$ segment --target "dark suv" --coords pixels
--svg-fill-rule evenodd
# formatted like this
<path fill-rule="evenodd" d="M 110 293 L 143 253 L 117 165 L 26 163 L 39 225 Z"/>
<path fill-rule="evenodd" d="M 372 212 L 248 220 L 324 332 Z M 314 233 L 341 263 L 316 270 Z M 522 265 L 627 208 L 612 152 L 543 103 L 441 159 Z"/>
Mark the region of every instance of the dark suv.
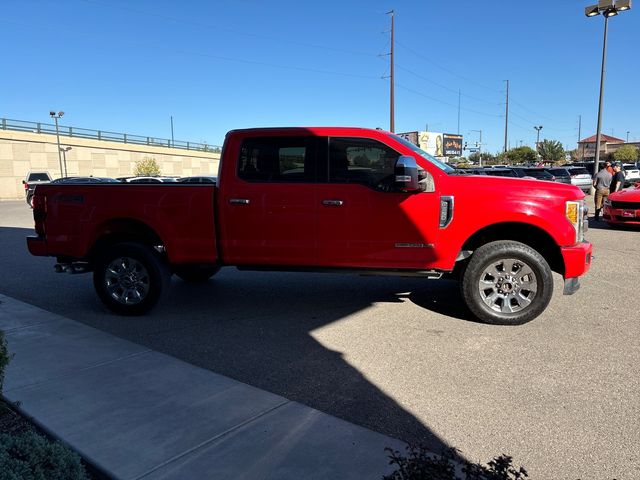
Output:
<path fill-rule="evenodd" d="M 513 167 L 512 170 L 516 173 L 518 177 L 532 177 L 539 180 L 555 181 L 555 176 L 550 173 L 543 168 L 517 167 Z"/>
<path fill-rule="evenodd" d="M 571 184 L 572 182 L 571 180 L 572 176 L 570 172 L 565 168 L 555 167 L 553 168 L 546 168 L 545 170 L 551 174 L 555 177 L 555 181 L 560 183 Z"/>

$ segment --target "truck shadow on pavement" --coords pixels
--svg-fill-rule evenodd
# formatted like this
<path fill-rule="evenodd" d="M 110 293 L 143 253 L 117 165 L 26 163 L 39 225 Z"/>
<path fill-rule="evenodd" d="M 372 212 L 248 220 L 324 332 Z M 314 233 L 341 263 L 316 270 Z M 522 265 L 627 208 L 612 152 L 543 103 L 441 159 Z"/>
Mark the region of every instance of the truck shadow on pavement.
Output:
<path fill-rule="evenodd" d="M 448 281 L 432 282 L 418 278 L 362 277 L 347 275 L 242 272 L 227 267 L 205 284 L 189 285 L 173 277 L 171 290 L 160 305 L 148 315 L 140 317 L 119 317 L 108 312 L 95 296 L 90 275 L 55 274 L 52 267 L 56 260 L 33 257 L 26 250 L 25 237 L 32 232 L 28 229 L 0 227 L 0 258 L 8 273 L 0 281 L 0 292 L 18 299 L 221 374 L 282 396 L 379 432 L 409 442 L 422 444 L 434 452 L 451 447 L 419 419 L 362 374 L 338 348 L 327 347 L 317 339 L 317 332 L 331 330 L 339 322 L 349 322 L 355 318 L 355 326 L 330 332 L 331 344 L 345 344 L 344 331 L 350 332 L 349 349 L 359 353 L 361 358 L 404 348 L 404 339 L 392 331 L 395 321 L 388 315 L 412 315 L 427 328 L 435 320 L 442 329 L 442 320 L 427 312 L 416 317 L 414 308 L 400 306 L 408 300 L 422 309 L 466 321 L 473 319 L 462 303 L 456 283 Z M 374 309 L 378 303 L 398 304 L 398 308 Z M 419 386 L 427 398 L 431 393 L 429 384 Z M 389 370 L 383 374 L 393 376 L 400 372 Z"/>

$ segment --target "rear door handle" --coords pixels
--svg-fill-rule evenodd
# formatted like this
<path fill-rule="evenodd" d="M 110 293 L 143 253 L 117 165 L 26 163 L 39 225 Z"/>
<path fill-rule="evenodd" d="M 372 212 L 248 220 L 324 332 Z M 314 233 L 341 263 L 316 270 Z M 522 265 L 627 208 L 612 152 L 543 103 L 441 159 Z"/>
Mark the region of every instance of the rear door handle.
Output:
<path fill-rule="evenodd" d="M 231 198 L 228 202 L 232 205 L 246 205 L 250 204 L 250 200 L 249 199 Z"/>
<path fill-rule="evenodd" d="M 341 200 L 328 199 L 322 201 L 322 204 L 326 206 L 341 206 L 345 203 Z"/>

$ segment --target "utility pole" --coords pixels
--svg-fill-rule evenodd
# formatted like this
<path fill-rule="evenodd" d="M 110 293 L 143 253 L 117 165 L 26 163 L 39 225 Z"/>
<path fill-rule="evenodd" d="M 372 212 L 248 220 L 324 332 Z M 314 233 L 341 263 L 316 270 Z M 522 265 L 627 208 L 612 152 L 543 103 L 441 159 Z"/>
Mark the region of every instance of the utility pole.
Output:
<path fill-rule="evenodd" d="M 506 103 L 505 124 L 504 149 L 505 154 L 507 152 L 508 138 L 508 125 L 509 103 L 509 80 L 505 80 L 506 82 Z"/>
<path fill-rule="evenodd" d="M 579 115 L 578 135 L 578 142 L 580 142 L 581 138 L 581 115 Z"/>
<path fill-rule="evenodd" d="M 173 122 L 173 118 L 172 116 L 170 117 L 171 123 L 171 142 L 172 146 L 175 146 L 174 139 L 174 129 Z"/>
<path fill-rule="evenodd" d="M 626 134 L 626 143 L 629 143 L 629 135 L 630 131 L 627 131 Z"/>
<path fill-rule="evenodd" d="M 394 9 L 386 13 L 391 15 L 391 39 L 390 62 L 390 132 L 394 133 L 395 128 L 394 113 Z"/>

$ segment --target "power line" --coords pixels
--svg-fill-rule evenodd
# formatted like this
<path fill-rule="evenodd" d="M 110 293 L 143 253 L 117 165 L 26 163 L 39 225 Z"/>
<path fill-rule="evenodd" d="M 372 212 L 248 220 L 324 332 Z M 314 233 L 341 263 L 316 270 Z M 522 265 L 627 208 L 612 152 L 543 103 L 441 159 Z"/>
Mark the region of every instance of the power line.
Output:
<path fill-rule="evenodd" d="M 145 10 L 138 9 L 120 5 L 118 6 L 108 3 L 101 2 L 97 0 L 82 0 L 87 3 L 92 3 L 107 8 L 118 10 L 123 10 L 138 14 L 147 17 L 154 17 L 168 21 L 188 25 L 197 26 L 203 28 L 229 32 L 237 35 L 265 40 L 270 40 L 293 45 L 314 48 L 360 56 L 366 56 L 370 57 L 375 55 L 365 52 L 347 50 L 324 45 L 314 44 L 290 40 L 280 37 L 237 30 L 232 28 L 216 24 L 211 24 L 204 22 L 188 19 L 182 19 Z"/>
<path fill-rule="evenodd" d="M 477 81 L 470 79 L 455 72 L 449 69 L 438 64 L 431 59 L 426 57 L 407 46 L 401 43 L 396 41 L 396 44 L 401 47 L 412 53 L 422 59 L 430 63 L 440 69 L 450 74 L 473 84 L 485 89 L 498 93 L 503 93 L 498 90 L 479 83 Z"/>
<path fill-rule="evenodd" d="M 439 103 L 458 109 L 458 105 L 453 104 L 434 97 L 432 97 L 416 90 L 397 83 L 396 81 L 395 85 L 405 90 L 420 96 Z M 500 115 L 477 111 L 472 109 L 462 108 L 464 111 L 486 116 L 499 118 L 502 116 Z"/>

